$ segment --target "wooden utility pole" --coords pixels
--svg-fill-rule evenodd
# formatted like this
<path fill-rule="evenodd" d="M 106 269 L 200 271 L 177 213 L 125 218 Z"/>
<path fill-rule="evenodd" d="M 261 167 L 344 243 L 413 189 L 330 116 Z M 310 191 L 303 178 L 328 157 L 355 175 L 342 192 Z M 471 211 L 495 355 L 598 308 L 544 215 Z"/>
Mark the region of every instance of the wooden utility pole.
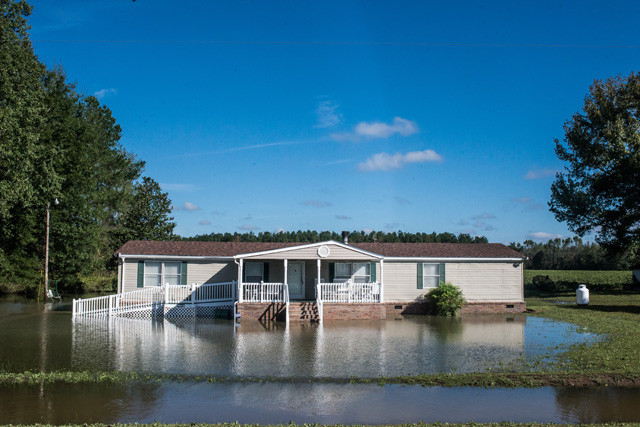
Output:
<path fill-rule="evenodd" d="M 47 202 L 46 215 L 46 235 L 45 258 L 44 283 L 44 301 L 46 304 L 48 297 L 48 273 L 49 251 L 49 241 L 50 219 L 50 202 Z"/>

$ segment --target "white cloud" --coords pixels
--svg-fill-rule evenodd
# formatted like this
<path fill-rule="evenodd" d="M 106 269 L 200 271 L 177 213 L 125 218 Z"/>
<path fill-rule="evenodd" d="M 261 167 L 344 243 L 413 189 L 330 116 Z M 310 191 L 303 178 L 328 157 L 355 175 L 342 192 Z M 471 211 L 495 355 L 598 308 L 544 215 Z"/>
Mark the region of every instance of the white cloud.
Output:
<path fill-rule="evenodd" d="M 211 222 L 208 220 L 203 220 L 198 223 L 200 225 L 202 225 L 204 226 L 211 225 Z"/>
<path fill-rule="evenodd" d="M 342 122 L 342 114 L 337 111 L 340 106 L 332 101 L 328 100 L 326 101 L 321 101 L 316 111 L 318 121 L 316 125 L 312 126 L 315 128 L 328 128 L 333 127 L 337 125 Z"/>
<path fill-rule="evenodd" d="M 359 141 L 363 138 L 373 139 L 374 138 L 388 138 L 396 134 L 407 136 L 417 133 L 420 130 L 415 122 L 399 117 L 395 117 L 392 124 L 380 122 L 362 122 L 358 123 L 352 132 L 335 133 L 331 134 L 331 138 L 337 141 L 348 141 L 355 142 Z"/>
<path fill-rule="evenodd" d="M 385 171 L 403 168 L 406 164 L 413 163 L 438 162 L 442 162 L 443 160 L 442 156 L 432 150 L 428 149 L 423 151 L 415 151 L 404 154 L 400 153 L 396 153 L 392 155 L 387 153 L 379 153 L 374 155 L 362 163 L 358 164 L 358 169 L 365 172 L 378 171 Z"/>
<path fill-rule="evenodd" d="M 369 123 L 365 122 L 360 122 L 355 128 L 355 133 L 358 135 L 373 138 L 387 138 L 397 133 L 403 136 L 407 136 L 418 132 L 418 128 L 415 122 L 399 117 L 395 117 L 392 124 L 388 124 L 381 122 L 373 122 Z"/>
<path fill-rule="evenodd" d="M 533 240 L 540 242 L 545 242 L 558 238 L 564 238 L 564 236 L 559 234 L 555 234 L 544 232 L 531 232 L 526 235 L 527 238 Z"/>
<path fill-rule="evenodd" d="M 532 202 L 532 198 L 528 197 L 521 197 L 517 198 L 511 198 L 511 201 L 515 203 L 527 204 Z"/>
<path fill-rule="evenodd" d="M 369 228 L 365 228 L 362 230 L 365 234 L 369 234 L 374 231 L 373 229 Z"/>
<path fill-rule="evenodd" d="M 544 168 L 543 169 L 531 170 L 527 172 L 528 173 L 524 175 L 524 179 L 531 180 L 533 180 L 545 178 L 549 176 L 553 176 L 560 171 L 556 169 Z"/>
<path fill-rule="evenodd" d="M 286 230 L 280 227 L 278 228 L 274 231 L 274 234 L 277 234 L 284 233 Z"/>
<path fill-rule="evenodd" d="M 94 95 L 99 101 L 108 95 L 116 94 L 117 93 L 116 89 L 112 88 L 108 88 L 106 89 L 102 89 L 98 91 L 94 92 Z"/>
<path fill-rule="evenodd" d="M 179 211 L 180 209 L 179 207 L 175 205 L 171 205 L 170 208 L 173 211 Z"/>
<path fill-rule="evenodd" d="M 257 226 L 248 224 L 244 224 L 240 226 L 239 225 L 238 229 L 244 231 L 254 231 L 260 229 Z"/>
<path fill-rule="evenodd" d="M 308 206 L 319 208 L 330 207 L 331 203 L 329 202 L 317 200 L 307 200 L 303 202 L 303 205 Z"/>
<path fill-rule="evenodd" d="M 188 201 L 184 203 L 182 207 L 183 210 L 192 211 L 196 211 L 201 209 L 200 207 Z"/>

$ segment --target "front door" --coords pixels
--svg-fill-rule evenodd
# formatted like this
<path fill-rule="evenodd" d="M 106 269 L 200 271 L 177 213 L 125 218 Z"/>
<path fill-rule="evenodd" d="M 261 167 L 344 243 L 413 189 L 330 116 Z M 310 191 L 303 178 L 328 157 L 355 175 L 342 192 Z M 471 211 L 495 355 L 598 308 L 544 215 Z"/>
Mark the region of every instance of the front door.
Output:
<path fill-rule="evenodd" d="M 290 299 L 304 299 L 304 262 L 288 262 L 287 281 L 289 289 L 289 293 Z"/>

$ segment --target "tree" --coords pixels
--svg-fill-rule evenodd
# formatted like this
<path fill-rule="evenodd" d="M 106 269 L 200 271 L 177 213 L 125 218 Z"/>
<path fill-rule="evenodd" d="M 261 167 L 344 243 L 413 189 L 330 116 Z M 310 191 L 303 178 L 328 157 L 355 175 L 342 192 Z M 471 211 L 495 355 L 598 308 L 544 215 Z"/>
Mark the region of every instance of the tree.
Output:
<path fill-rule="evenodd" d="M 557 220 L 565 222 L 571 230 L 580 236 L 595 230 L 597 242 L 611 254 L 620 254 L 630 250 L 635 253 L 640 243 L 640 76 L 632 72 L 628 77 L 616 77 L 602 81 L 596 80 L 590 88 L 582 112 L 577 113 L 564 125 L 565 133 L 564 144 L 555 139 L 557 157 L 568 163 L 565 167 L 566 172 L 557 174 L 551 190 L 550 210 L 554 213 Z"/>
<path fill-rule="evenodd" d="M 56 153 L 44 145 L 39 138 L 47 112 L 44 103 L 45 94 L 41 82 L 45 69 L 34 54 L 28 35 L 29 26 L 26 19 L 32 8 L 24 1 L 12 1 L 2 0 L 0 4 L 0 279 L 2 283 L 0 289 L 13 290 L 23 287 L 26 283 L 35 286 L 43 257 L 40 253 L 44 232 L 43 221 L 46 203 L 56 197 L 60 184 L 59 175 L 52 169 Z"/>
<path fill-rule="evenodd" d="M 114 233 L 115 241 L 114 247 L 118 247 L 130 240 L 168 240 L 174 238 L 173 231 L 176 225 L 173 221 L 173 217 L 168 216 L 171 209 L 171 202 L 167 193 L 163 192 L 159 184 L 154 180 L 148 177 L 143 177 L 141 182 L 135 184 L 129 201 L 117 218 L 117 229 Z"/>

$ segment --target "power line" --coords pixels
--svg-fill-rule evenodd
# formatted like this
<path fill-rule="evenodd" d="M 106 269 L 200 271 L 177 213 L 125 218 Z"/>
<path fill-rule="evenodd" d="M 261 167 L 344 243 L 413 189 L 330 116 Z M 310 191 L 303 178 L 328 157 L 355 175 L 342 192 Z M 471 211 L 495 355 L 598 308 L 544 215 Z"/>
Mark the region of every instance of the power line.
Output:
<path fill-rule="evenodd" d="M 30 42 L 45 43 L 110 44 L 184 44 L 241 45 L 296 45 L 361 46 L 396 46 L 451 47 L 495 47 L 518 48 L 526 47 L 531 48 L 610 48 L 633 49 L 640 48 L 640 45 L 600 45 L 578 44 L 524 44 L 502 43 L 443 43 L 421 42 L 342 42 L 320 41 L 252 41 L 208 40 L 95 40 L 69 39 L 34 39 Z"/>

